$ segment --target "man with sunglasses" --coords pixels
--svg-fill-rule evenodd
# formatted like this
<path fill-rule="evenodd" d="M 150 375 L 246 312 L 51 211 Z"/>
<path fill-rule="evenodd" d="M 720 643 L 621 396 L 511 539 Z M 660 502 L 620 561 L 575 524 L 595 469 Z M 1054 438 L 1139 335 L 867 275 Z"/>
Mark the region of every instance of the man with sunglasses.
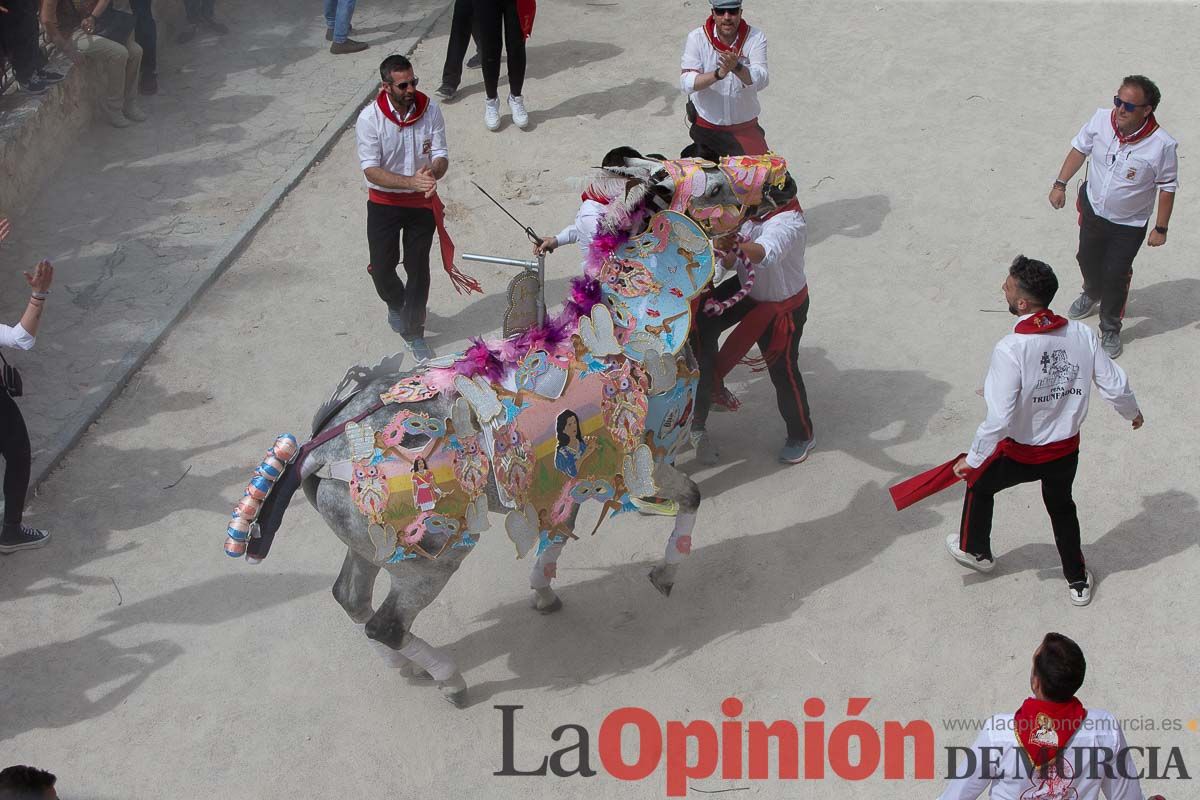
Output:
<path fill-rule="evenodd" d="M 356 124 L 358 155 L 368 188 L 367 233 L 371 261 L 368 268 L 379 296 L 388 306 L 388 321 L 393 330 L 401 334 L 418 360 L 435 356 L 423 337 L 430 284 L 429 255 L 435 230 L 439 236 L 444 267 L 459 290 L 479 291 L 478 284 L 453 268 L 454 248 L 444 226 L 444 207 L 437 193 L 438 180 L 445 175 L 449 162 L 444 119 L 439 105 L 417 89 L 418 80 L 409 59 L 393 54 L 380 63 L 381 89 L 375 100 L 362 109 Z M 401 260 L 401 243 L 407 283 L 398 276 L 397 267 Z"/>
<path fill-rule="evenodd" d="M 757 95 L 769 82 L 766 36 L 762 31 L 749 25 L 742 17 L 741 0 L 710 0 L 711 14 L 704 24 L 689 34 L 682 57 L 680 87 L 688 97 L 688 115 L 691 139 L 720 155 L 760 155 L 768 151 L 764 132 L 758 122 L 760 107 Z"/>
<path fill-rule="evenodd" d="M 1067 183 L 1087 160 L 1088 171 L 1077 201 L 1080 230 L 1077 258 L 1083 277 L 1083 291 L 1067 311 L 1070 319 L 1084 319 L 1099 305 L 1101 344 L 1110 357 L 1117 358 L 1122 352 L 1120 332 L 1132 274 L 1132 264 L 1144 237 L 1151 248 L 1165 244 L 1176 190 L 1178 166 L 1176 141 L 1159 126 L 1154 114 L 1162 96 L 1157 86 L 1143 75 L 1125 77 L 1111 108 L 1100 108 L 1078 133 L 1049 193 L 1050 206 L 1058 210 L 1065 206 Z M 1156 199 L 1158 203 L 1154 226 L 1146 238 L 1146 232 Z"/>

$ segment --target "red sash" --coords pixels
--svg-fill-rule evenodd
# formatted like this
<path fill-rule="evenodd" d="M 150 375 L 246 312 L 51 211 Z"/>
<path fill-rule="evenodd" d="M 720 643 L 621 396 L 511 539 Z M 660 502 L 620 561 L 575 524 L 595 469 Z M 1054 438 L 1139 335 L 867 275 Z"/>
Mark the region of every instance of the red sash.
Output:
<path fill-rule="evenodd" d="M 590 184 L 584 193 L 581 194 L 581 202 L 590 200 L 603 205 L 609 205 L 611 202 L 611 198 L 598 192 Z"/>
<path fill-rule="evenodd" d="M 809 299 L 807 284 L 799 293 L 785 300 L 773 302 L 758 302 L 737 325 L 720 348 L 717 359 L 715 376 L 718 386 L 737 363 L 743 363 L 758 371 L 765 369 L 786 352 L 787 344 L 795 329 L 792 313 Z M 772 331 L 769 345 L 759 358 L 747 358 L 750 349 L 768 330 Z"/>
<path fill-rule="evenodd" d="M 531 36 L 536 13 L 536 0 L 517 0 L 517 11 L 523 36 L 527 39 Z"/>
<path fill-rule="evenodd" d="M 757 117 L 746 122 L 729 125 L 718 125 L 707 120 L 700 116 L 696 116 L 695 123 L 698 127 L 731 134 L 742 148 L 745 155 L 764 155 L 770 150 L 765 138 L 764 133 L 759 125 Z"/>
<path fill-rule="evenodd" d="M 1029 697 L 1014 714 L 1014 729 L 1018 741 L 1033 764 L 1039 767 L 1052 761 L 1066 746 L 1082 725 L 1087 713 L 1081 702 L 1076 698 L 1060 703 Z"/>
<path fill-rule="evenodd" d="M 749 33 L 750 27 L 744 19 L 741 20 L 732 45 L 727 45 L 719 39 L 715 27 L 715 19 L 710 15 L 705 21 L 703 29 L 711 45 L 719 52 L 740 52 L 745 43 Z"/>
<path fill-rule="evenodd" d="M 1009 437 L 1001 441 L 986 460 L 979 467 L 969 471 L 965 480 L 968 487 L 972 486 L 999 457 L 1005 456 L 1019 463 L 1030 465 L 1043 464 L 1071 455 L 1079 449 L 1080 435 L 1076 435 L 1067 439 L 1043 445 L 1020 444 Z M 961 454 L 943 464 L 919 474 L 888 489 L 897 510 L 902 510 L 961 481 L 953 472 L 953 467 L 966 453 Z"/>
<path fill-rule="evenodd" d="M 445 226 L 445 207 L 436 192 L 428 198 L 421 192 L 404 192 L 386 191 L 370 188 L 369 201 L 381 205 L 429 209 L 433 214 L 438 235 L 440 252 L 444 269 L 458 293 L 482 292 L 479 282 L 474 278 L 460 271 L 454 264 L 455 246 Z M 429 106 L 429 97 L 420 92 L 414 92 L 414 113 L 403 120 L 396 115 L 385 92 L 381 91 L 377 97 L 377 106 L 386 117 L 401 129 L 415 124 L 423 115 Z"/>
<path fill-rule="evenodd" d="M 1117 124 L 1117 113 L 1115 108 L 1111 113 L 1110 120 L 1114 133 L 1118 141 L 1121 145 L 1136 143 L 1143 140 L 1151 135 L 1157 130 L 1159 126 L 1153 113 L 1150 114 L 1139 129 L 1133 133 L 1127 136 L 1121 133 Z"/>

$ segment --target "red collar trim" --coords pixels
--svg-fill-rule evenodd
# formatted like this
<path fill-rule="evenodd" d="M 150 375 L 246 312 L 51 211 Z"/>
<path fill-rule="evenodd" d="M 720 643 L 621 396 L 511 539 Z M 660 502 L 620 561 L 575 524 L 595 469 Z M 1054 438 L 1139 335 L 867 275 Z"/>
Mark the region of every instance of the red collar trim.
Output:
<path fill-rule="evenodd" d="M 1053 761 L 1059 752 L 1064 749 L 1081 726 L 1088 713 L 1076 697 L 1065 703 L 1057 703 L 1032 697 L 1025 700 L 1014 716 L 1014 732 L 1018 741 L 1033 764 L 1039 766 Z"/>
<path fill-rule="evenodd" d="M 390 120 L 399 127 L 404 128 L 414 125 L 423 116 L 429 105 L 429 96 L 417 91 L 414 96 L 414 112 L 405 119 L 400 119 L 396 114 L 391 104 L 387 93 L 381 90 L 377 97 L 376 103 L 381 112 Z"/>
<path fill-rule="evenodd" d="M 1018 334 L 1032 334 L 1043 333 L 1066 326 L 1069 321 L 1065 318 L 1057 315 L 1048 309 L 1042 310 L 1018 322 L 1013 330 Z"/>
<path fill-rule="evenodd" d="M 586 190 L 581 196 L 581 201 L 586 201 L 590 200 L 603 205 L 607 205 L 611 203 L 611 199 L 605 195 L 597 192 L 593 186 L 589 185 Z"/>
<path fill-rule="evenodd" d="M 710 15 L 706 20 L 703 27 L 706 35 L 711 45 L 720 52 L 740 52 L 745 43 L 748 36 L 750 27 L 744 19 L 740 20 L 738 29 L 732 46 L 722 42 L 716 32 L 714 18 Z"/>
<path fill-rule="evenodd" d="M 1116 108 L 1110 113 L 1110 122 L 1117 139 L 1120 144 L 1130 144 L 1139 142 L 1150 136 L 1157 130 L 1159 126 L 1153 113 L 1150 114 L 1139 129 L 1133 133 L 1127 136 L 1121 133 L 1118 127 L 1116 119 Z"/>
<path fill-rule="evenodd" d="M 764 222 L 779 214 L 791 211 L 804 212 L 797 198 L 794 197 L 784 205 L 774 209 L 762 215 L 752 218 L 757 222 Z"/>

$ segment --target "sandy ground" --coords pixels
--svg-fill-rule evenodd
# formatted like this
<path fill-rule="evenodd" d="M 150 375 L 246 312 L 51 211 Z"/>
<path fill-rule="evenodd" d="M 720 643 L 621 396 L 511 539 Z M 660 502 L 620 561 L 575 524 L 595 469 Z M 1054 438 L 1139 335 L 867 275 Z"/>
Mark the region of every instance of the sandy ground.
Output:
<path fill-rule="evenodd" d="M 1191 4 L 822 3 L 752 0 L 747 16 L 770 33 L 772 85 L 763 97 L 768 140 L 791 161 L 809 217 L 810 320 L 800 352 L 820 443 L 808 464 L 780 469 L 773 457 L 783 435 L 768 381 L 739 371 L 744 410 L 710 422 L 725 444 L 725 464 L 695 473 L 706 495 L 694 550 L 669 601 L 644 580 L 668 533 L 664 521 L 622 518 L 566 552 L 559 569 L 563 613 L 543 619 L 527 609 L 527 570 L 495 527 L 414 629 L 455 656 L 471 686 L 472 705 L 461 712 L 395 674 L 327 593 L 343 557 L 339 543 L 302 499 L 295 503 L 270 559 L 255 569 L 221 555 L 224 521 L 261 451 L 281 429 L 300 433 L 348 364 L 374 361 L 397 347 L 365 272 L 364 198 L 349 137 L 307 178 L 232 270 L 211 290 L 43 490 L 30 519 L 55 531 L 51 547 L 0 560 L 0 762 L 34 762 L 58 772 L 63 796 L 90 797 L 663 797 L 663 771 L 632 785 L 609 778 L 501 778 L 501 704 L 518 705 L 516 763 L 525 769 L 555 747 L 549 732 L 570 722 L 590 729 L 593 769 L 600 721 L 618 706 L 645 706 L 661 720 L 721 720 L 720 701 L 731 694 L 745 701 L 744 719 L 804 721 L 803 700 L 824 698 L 829 729 L 843 719 L 847 697 L 871 697 L 867 721 L 929 719 L 936 732 L 940 776 L 945 746 L 970 744 L 971 734 L 944 730 L 942 721 L 1014 709 L 1026 694 L 1030 654 L 1047 629 L 1075 636 L 1091 660 L 1082 699 L 1124 718 L 1193 720 L 1196 669 L 1197 465 L 1188 455 L 1200 302 L 1189 145 L 1200 133 Z M 884 487 L 965 448 L 984 410 L 977 394 L 992 343 L 1011 325 L 998 290 L 1009 258 L 1021 251 L 1058 267 L 1065 307 L 1075 288 L 1073 213 L 1050 211 L 1044 196 L 1077 127 L 1135 70 L 1153 76 L 1165 90 L 1160 119 L 1181 144 L 1183 183 L 1167 247 L 1138 256 L 1123 356 L 1149 422 L 1136 434 L 1098 399 L 1086 428 L 1077 491 L 1088 558 L 1100 581 L 1090 608 L 1071 608 L 1036 488 L 1010 490 L 998 504 L 994 539 L 1001 566 L 989 577 L 966 574 L 943 553 L 941 539 L 958 525 L 958 492 L 896 514 Z M 527 94 L 534 130 L 482 128 L 480 74 L 469 71 L 460 100 L 446 107 L 453 165 L 444 190 L 461 250 L 522 255 L 524 236 L 467 183 L 471 177 L 496 190 L 532 226 L 550 233 L 573 218 L 577 194 L 570 181 L 617 143 L 670 152 L 686 142 L 676 78 L 678 49 L 706 5 L 567 2 L 543 3 L 531 49 Z M 742 788 L 758 797 L 916 798 L 937 796 L 942 781 L 896 783 L 877 775 L 863 782 L 693 780 L 695 791 Z M 500 324 L 502 270 L 474 267 L 491 294 L 460 299 L 436 276 L 430 326 L 442 351 Z M 1185 730 L 1129 733 L 1137 745 L 1179 748 L 1190 772 L 1200 771 L 1200 738 Z M 429 89 L 435 87 L 447 35 L 444 24 L 414 58 Z M 578 268 L 566 251 L 550 260 L 552 298 Z M 1191 797 L 1190 781 L 1146 785 L 1173 798 Z"/>

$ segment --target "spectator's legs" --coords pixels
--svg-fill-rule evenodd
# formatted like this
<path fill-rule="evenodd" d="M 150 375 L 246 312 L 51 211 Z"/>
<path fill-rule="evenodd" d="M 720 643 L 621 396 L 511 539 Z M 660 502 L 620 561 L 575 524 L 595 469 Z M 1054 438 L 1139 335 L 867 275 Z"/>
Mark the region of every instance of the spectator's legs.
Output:
<path fill-rule="evenodd" d="M 504 38 L 507 57 L 507 68 L 510 90 L 510 94 L 515 97 L 521 97 L 526 68 L 525 39 L 521 29 L 516 0 L 504 0 Z"/>
<path fill-rule="evenodd" d="M 102 94 L 100 105 L 111 121 L 120 127 L 125 95 L 124 83 L 128 72 L 129 52 L 127 48 L 105 38 L 76 31 L 73 38 L 77 47 L 87 58 L 96 60 L 102 76 Z M 136 70 L 134 76 L 136 82 Z"/>
<path fill-rule="evenodd" d="M 124 67 L 124 83 L 121 107 L 129 117 L 129 111 L 135 106 L 138 93 L 140 71 L 143 58 L 143 49 L 135 40 L 135 36 L 131 35 L 126 44 L 126 57 Z"/>
<path fill-rule="evenodd" d="M 27 429 L 17 404 L 6 392 L 0 390 L 0 453 L 6 462 L 3 484 L 4 502 L 4 526 L 19 526 L 22 521 L 30 474 L 31 450 Z"/>
<path fill-rule="evenodd" d="M 26 85 L 34 78 L 35 70 L 40 66 L 36 19 L 32 9 L 26 7 L 29 0 L 17 0 L 6 4 L 0 3 L 9 8 L 9 13 L 0 15 L 0 49 L 9 59 L 18 82 Z M 34 20 L 33 26 L 29 25 L 30 20 Z"/>
<path fill-rule="evenodd" d="M 356 4 L 356 0 L 336 0 L 336 6 L 333 29 L 333 43 L 344 43 L 348 39 L 353 14 Z M 328 2 L 326 13 L 328 22 Z"/>
<path fill-rule="evenodd" d="M 503 16 L 503 0 L 474 0 L 473 18 L 474 36 L 480 54 L 486 97 L 490 100 L 498 99 L 498 87 L 501 59 L 501 31 Z"/>
<path fill-rule="evenodd" d="M 461 81 L 463 62 L 471 39 L 473 10 L 473 0 L 456 0 L 453 11 L 451 31 L 442 76 L 442 85 L 456 90 Z"/>
<path fill-rule="evenodd" d="M 157 61 L 156 57 L 157 31 L 156 24 L 152 11 L 152 0 L 130 0 L 132 9 L 135 16 L 135 41 L 143 50 L 141 65 L 141 82 L 143 90 L 150 89 L 151 85 L 156 83 Z"/>

